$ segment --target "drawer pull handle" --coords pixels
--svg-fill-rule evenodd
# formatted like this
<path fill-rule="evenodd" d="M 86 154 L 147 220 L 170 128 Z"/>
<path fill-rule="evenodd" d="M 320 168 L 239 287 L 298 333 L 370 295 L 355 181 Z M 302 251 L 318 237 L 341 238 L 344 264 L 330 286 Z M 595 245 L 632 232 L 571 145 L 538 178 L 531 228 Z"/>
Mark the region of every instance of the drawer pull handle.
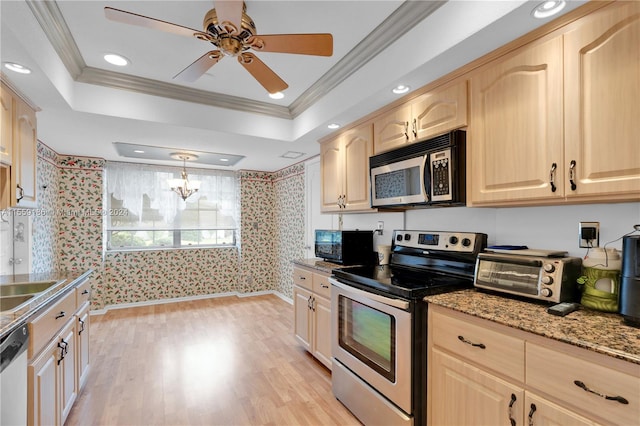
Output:
<path fill-rule="evenodd" d="M 65 316 L 65 312 L 63 311 L 61 311 L 55 318 L 56 320 Z"/>
<path fill-rule="evenodd" d="M 533 417 L 534 414 L 537 409 L 535 404 L 531 404 L 531 408 L 529 413 L 528 416 L 528 425 L 530 426 L 534 426 Z"/>
<path fill-rule="evenodd" d="M 78 319 L 78 321 L 79 321 L 81 325 L 81 329 L 79 330 L 78 335 L 82 335 L 81 334 L 85 329 L 85 321 L 81 320 L 83 319 Z"/>
<path fill-rule="evenodd" d="M 89 290 L 85 289 L 86 290 L 82 291 L 81 295 L 84 295 L 89 294 Z"/>
<path fill-rule="evenodd" d="M 300 276 L 299 279 L 301 280 L 305 280 L 307 279 L 303 276 Z"/>
<path fill-rule="evenodd" d="M 324 284 L 321 284 L 321 287 L 326 289 L 330 287 L 329 286 Z"/>
<path fill-rule="evenodd" d="M 511 394 L 511 399 L 508 408 L 508 414 L 511 426 L 516 426 L 516 420 L 514 419 L 513 412 L 513 407 L 517 399 L 514 393 Z"/>
<path fill-rule="evenodd" d="M 486 349 L 486 347 L 484 344 L 480 343 L 474 343 L 464 338 L 463 336 L 459 335 L 458 338 L 461 342 L 468 344 L 474 347 L 477 347 L 481 349 Z"/>
<path fill-rule="evenodd" d="M 616 401 L 620 403 L 625 405 L 629 404 L 628 400 L 623 397 L 619 396 L 609 396 L 593 390 L 588 387 L 581 381 L 575 380 L 574 383 L 577 386 L 588 392 L 589 392 L 606 399 Z"/>

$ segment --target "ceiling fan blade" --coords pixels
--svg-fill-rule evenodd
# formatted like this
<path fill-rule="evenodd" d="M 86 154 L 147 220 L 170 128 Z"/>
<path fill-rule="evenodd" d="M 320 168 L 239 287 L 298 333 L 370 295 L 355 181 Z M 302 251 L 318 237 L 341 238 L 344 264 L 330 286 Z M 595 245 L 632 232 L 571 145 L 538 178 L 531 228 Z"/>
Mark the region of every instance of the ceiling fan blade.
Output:
<path fill-rule="evenodd" d="M 249 73 L 270 93 L 276 93 L 285 90 L 289 86 L 278 75 L 252 53 L 244 53 L 238 56 L 238 60 Z"/>
<path fill-rule="evenodd" d="M 217 50 L 206 53 L 186 68 L 172 78 L 184 82 L 194 82 L 200 77 L 221 59 L 223 55 L 220 51 Z"/>
<path fill-rule="evenodd" d="M 241 23 L 243 8 L 243 0 L 215 0 L 215 8 L 218 21 L 221 24 L 226 21 L 231 23 L 240 31 L 241 27 Z"/>
<path fill-rule="evenodd" d="M 109 7 L 104 7 L 106 18 L 117 22 L 129 24 L 180 35 L 192 37 L 196 34 L 200 34 L 202 31 L 197 30 L 160 20 Z"/>
<path fill-rule="evenodd" d="M 262 48 L 256 48 L 261 51 L 270 52 L 301 54 L 323 56 L 332 56 L 333 52 L 333 38 L 331 34 L 323 33 L 318 34 L 288 34 L 266 35 L 259 35 L 254 38 L 262 40 L 263 44 Z"/>

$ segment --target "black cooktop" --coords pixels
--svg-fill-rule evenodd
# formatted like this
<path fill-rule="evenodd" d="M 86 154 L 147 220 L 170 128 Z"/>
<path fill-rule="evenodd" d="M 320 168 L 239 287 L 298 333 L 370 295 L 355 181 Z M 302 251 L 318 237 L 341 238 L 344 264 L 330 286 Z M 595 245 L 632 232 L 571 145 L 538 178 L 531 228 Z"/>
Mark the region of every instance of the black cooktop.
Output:
<path fill-rule="evenodd" d="M 383 266 L 354 266 L 334 270 L 333 273 L 338 280 L 366 291 L 370 291 L 387 296 L 391 295 L 410 300 L 420 300 L 426 296 L 463 288 L 469 288 L 473 286 L 473 278 L 465 277 L 434 271 L 418 271 L 396 265 L 394 266 L 385 265 Z"/>
<path fill-rule="evenodd" d="M 372 266 L 354 266 L 337 269 L 332 272 L 337 280 L 357 288 L 386 296 L 394 296 L 407 300 L 420 300 L 426 296 L 473 286 L 475 263 L 477 256 L 486 246 L 487 234 L 463 232 L 398 230 L 394 231 L 390 265 Z"/>

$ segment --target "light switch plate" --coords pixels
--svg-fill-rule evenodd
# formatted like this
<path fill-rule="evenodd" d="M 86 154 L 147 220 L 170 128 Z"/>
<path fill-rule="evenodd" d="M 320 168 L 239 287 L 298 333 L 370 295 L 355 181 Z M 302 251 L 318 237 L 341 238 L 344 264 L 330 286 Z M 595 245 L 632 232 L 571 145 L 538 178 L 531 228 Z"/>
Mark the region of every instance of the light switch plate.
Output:
<path fill-rule="evenodd" d="M 579 222 L 579 229 L 578 233 L 579 241 L 579 248 L 588 248 L 599 247 L 599 222 Z M 585 228 L 595 228 L 595 236 L 591 241 L 585 240 L 587 239 L 582 238 L 582 233 Z"/>

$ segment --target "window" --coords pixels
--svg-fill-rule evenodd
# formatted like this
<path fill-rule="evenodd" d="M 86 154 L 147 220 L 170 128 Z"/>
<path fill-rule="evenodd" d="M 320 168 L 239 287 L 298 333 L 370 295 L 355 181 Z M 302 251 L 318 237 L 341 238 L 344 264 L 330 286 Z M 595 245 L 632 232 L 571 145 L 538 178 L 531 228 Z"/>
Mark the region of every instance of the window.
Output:
<path fill-rule="evenodd" d="M 236 174 L 228 171 L 197 169 L 187 170 L 190 180 L 200 180 L 200 190 L 184 201 L 169 188 L 168 180 L 180 177 L 181 168 L 126 163 L 108 162 L 105 168 L 105 179 L 106 183 L 105 202 L 107 213 L 105 217 L 106 241 L 108 250 L 178 247 L 235 245 L 237 227 Z"/>

